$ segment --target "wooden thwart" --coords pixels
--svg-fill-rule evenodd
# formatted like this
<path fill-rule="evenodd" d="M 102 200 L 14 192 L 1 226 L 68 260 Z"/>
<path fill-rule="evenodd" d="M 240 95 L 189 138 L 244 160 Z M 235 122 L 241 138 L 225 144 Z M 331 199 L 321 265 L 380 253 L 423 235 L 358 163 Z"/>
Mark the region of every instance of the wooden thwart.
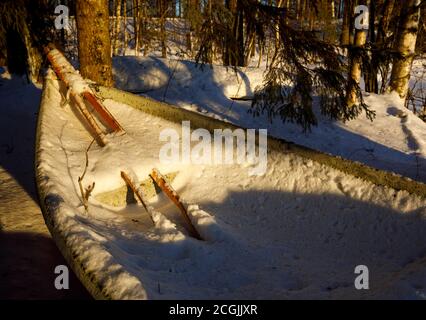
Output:
<path fill-rule="evenodd" d="M 153 169 L 150 175 L 155 182 L 161 189 L 176 205 L 180 211 L 188 227 L 188 231 L 190 232 L 191 236 L 199 240 L 203 240 L 202 238 L 192 223 L 189 217 L 186 209 L 180 200 L 179 196 L 166 181 L 164 177 L 157 169 Z"/>
<path fill-rule="evenodd" d="M 119 123 L 90 89 L 76 90 L 72 85 L 73 81 L 78 80 L 84 81 L 83 79 L 73 67 L 66 59 L 64 55 L 58 50 L 56 48 L 46 47 L 45 50 L 48 59 L 51 64 L 53 69 L 58 77 L 66 86 L 71 91 L 70 96 L 74 101 L 77 108 L 87 122 L 93 133 L 98 143 L 102 146 L 106 145 L 107 141 L 105 135 L 106 133 L 102 131 L 92 114 L 87 108 L 83 100 L 85 100 L 92 106 L 106 126 L 110 128 L 114 132 L 125 132 Z"/>
<path fill-rule="evenodd" d="M 150 217 L 154 225 L 155 225 L 155 223 L 151 212 L 148 206 L 147 205 L 143 195 L 139 192 L 139 190 L 134 183 L 127 173 L 126 173 L 123 171 L 121 171 L 121 176 L 126 183 L 132 190 L 142 204 L 145 209 Z"/>
<path fill-rule="evenodd" d="M 90 103 L 100 116 L 111 129 L 115 132 L 124 132 L 123 128 L 121 126 L 118 122 L 107 109 L 96 97 L 93 93 L 86 91 L 84 91 L 82 95 L 84 99 Z"/>
<path fill-rule="evenodd" d="M 204 240 L 197 231 L 192 223 L 184 206 L 180 200 L 176 192 L 166 181 L 164 176 L 157 170 L 154 168 L 150 176 L 154 181 L 160 188 L 176 205 L 180 211 L 187 225 L 187 229 L 191 236 L 199 240 Z M 139 190 L 139 189 L 134 182 L 126 172 L 121 171 L 121 176 L 125 182 L 127 186 L 131 188 L 133 192 L 142 204 L 149 215 L 154 225 L 155 225 L 151 210 L 146 201 L 143 195 Z"/>
<path fill-rule="evenodd" d="M 83 100 L 80 95 L 77 94 L 73 92 L 71 92 L 70 96 L 72 97 L 75 102 L 76 105 L 80 112 L 86 120 L 89 126 L 93 131 L 96 139 L 99 145 L 103 147 L 107 144 L 107 141 L 104 133 L 99 126 L 92 115 L 86 107 Z"/>

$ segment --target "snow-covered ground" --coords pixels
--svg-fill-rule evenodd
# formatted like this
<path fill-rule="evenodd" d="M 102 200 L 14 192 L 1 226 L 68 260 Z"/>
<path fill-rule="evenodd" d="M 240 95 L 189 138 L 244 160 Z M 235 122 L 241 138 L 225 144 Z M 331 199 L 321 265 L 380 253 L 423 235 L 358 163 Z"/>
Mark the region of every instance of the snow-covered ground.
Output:
<path fill-rule="evenodd" d="M 114 71 L 117 87 L 142 94 L 194 111 L 235 123 L 248 128 L 267 128 L 270 135 L 281 138 L 322 151 L 360 162 L 381 169 L 392 171 L 426 183 L 426 124 L 404 106 L 403 101 L 395 94 L 377 95 L 373 94 L 366 96 L 366 102 L 376 113 L 376 118 L 372 123 L 363 115 L 356 119 L 345 123 L 325 118 L 315 109 L 319 122 L 318 126 L 306 133 L 297 125 L 283 122 L 279 119 L 275 119 L 272 124 L 264 117 L 254 118 L 246 112 L 250 109 L 251 101 L 237 101 L 229 98 L 252 96 L 254 89 L 262 83 L 264 68 L 249 67 L 240 69 L 236 72 L 231 68 L 214 65 L 212 69 L 207 65 L 201 70 L 195 63 L 185 60 L 167 60 L 152 56 L 148 57 L 128 57 L 116 57 L 114 61 Z M 422 64 L 417 62 L 413 72 L 417 75 Z"/>
<path fill-rule="evenodd" d="M 173 204 L 161 195 L 150 200 L 163 219 L 154 227 L 140 204 L 114 208 L 91 198 L 87 213 L 81 203 L 77 181 L 84 169 L 86 149 L 92 139 L 68 105 L 60 106 L 61 96 L 54 81 L 49 90 L 41 141 L 42 150 L 40 168 L 46 178 L 41 184 L 50 193 L 64 199 L 54 217 L 56 227 L 63 233 L 72 249 L 80 253 L 88 272 L 111 270 L 105 285 L 114 289 L 118 297 L 163 299 L 172 298 L 224 299 L 241 298 L 382 298 L 423 299 L 426 294 L 426 266 L 425 199 L 385 187 L 379 187 L 328 167 L 278 150 L 268 150 L 268 172 L 263 176 L 248 176 L 247 166 L 233 165 L 161 165 L 158 158 L 160 149 L 159 134 L 165 128 L 180 130 L 179 125 L 138 111 L 128 106 L 109 100 L 104 102 L 128 133 L 123 136 L 109 136 L 110 143 L 103 149 L 95 145 L 88 151 L 89 164 L 83 185 L 96 183 L 94 194 L 121 186 L 120 170 L 129 171 L 140 180 L 145 179 L 152 168 L 157 167 L 163 172 L 179 171 L 172 185 L 189 204 L 188 210 L 194 224 L 206 241 L 198 241 L 186 235 Z M 354 270 L 357 265 L 367 265 L 370 272 L 370 290 L 361 291 L 354 288 Z"/>

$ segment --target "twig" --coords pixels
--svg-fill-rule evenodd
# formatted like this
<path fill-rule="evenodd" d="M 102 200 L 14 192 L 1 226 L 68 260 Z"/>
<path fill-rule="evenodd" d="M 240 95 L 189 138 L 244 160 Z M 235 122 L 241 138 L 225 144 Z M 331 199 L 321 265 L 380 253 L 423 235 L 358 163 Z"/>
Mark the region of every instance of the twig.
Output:
<path fill-rule="evenodd" d="M 174 75 L 177 68 L 177 66 L 180 61 L 181 60 L 177 59 L 175 65 L 169 78 L 163 95 L 163 102 L 165 102 L 166 97 L 169 87 L 171 81 Z"/>
<path fill-rule="evenodd" d="M 88 153 L 95 139 L 93 139 L 86 150 L 85 154 L 86 158 L 85 166 L 84 170 L 82 174 L 78 179 L 78 181 L 82 198 L 82 202 L 85 208 L 86 212 L 87 212 L 88 208 L 88 200 L 95 186 L 95 182 L 94 182 L 85 189 L 83 188 L 82 181 L 83 180 L 87 170 L 89 162 L 88 155 Z"/>
<path fill-rule="evenodd" d="M 230 107 L 229 107 L 227 112 L 230 112 L 234 104 L 234 101 L 237 100 L 243 100 L 242 98 L 238 98 L 238 96 L 241 86 L 243 82 L 243 78 L 241 75 L 241 82 L 238 81 L 238 72 L 236 72 L 238 85 L 237 91 L 234 98 L 233 96 L 231 99 L 232 101 Z M 246 69 L 247 71 L 247 66 L 244 71 L 240 71 L 245 73 Z M 252 100 L 254 99 L 249 99 Z"/>
<path fill-rule="evenodd" d="M 250 96 L 245 96 L 241 97 L 230 97 L 231 100 L 242 101 L 249 101 L 254 100 L 254 97 Z"/>

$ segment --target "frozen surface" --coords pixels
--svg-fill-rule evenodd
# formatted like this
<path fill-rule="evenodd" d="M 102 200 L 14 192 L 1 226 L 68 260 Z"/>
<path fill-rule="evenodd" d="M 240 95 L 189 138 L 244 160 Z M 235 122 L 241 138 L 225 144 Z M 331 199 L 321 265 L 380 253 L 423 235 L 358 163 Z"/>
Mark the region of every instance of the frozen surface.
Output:
<path fill-rule="evenodd" d="M 102 149 L 95 145 L 89 151 L 89 166 L 83 182 L 85 186 L 96 182 L 94 193 L 117 188 L 124 184 L 120 177 L 120 170 L 128 170 L 135 179 L 144 180 L 152 168 L 157 167 L 163 174 L 173 171 L 179 172 L 172 185 L 187 203 L 191 220 L 206 241 L 198 241 L 188 237 L 175 208 L 162 194 L 149 202 L 161 214 L 161 222 L 154 226 L 141 205 L 129 205 L 123 208 L 112 208 L 90 199 L 89 212 L 85 212 L 80 200 L 77 181 L 84 169 L 85 151 L 92 139 L 67 104 L 61 108 L 58 82 L 50 80 L 53 85 L 48 89 L 41 144 L 42 152 L 40 169 L 47 176 L 42 186 L 65 201 L 54 217 L 60 232 L 66 236 L 69 245 L 78 250 L 89 268 L 110 275 L 105 282 L 121 298 L 184 299 L 245 298 L 399 298 L 420 299 L 426 296 L 426 239 L 425 200 L 390 188 L 376 186 L 317 163 L 289 154 L 271 150 L 268 154 L 268 170 L 264 176 L 249 176 L 247 166 L 228 165 L 214 166 L 180 165 L 160 165 L 158 157 L 160 148 L 159 133 L 164 128 L 180 129 L 179 125 L 140 112 L 128 106 L 108 100 L 104 102 L 128 133 L 124 136 L 109 136 L 111 144 Z M 355 267 L 362 264 L 370 268 L 370 290 L 359 291 L 354 288 Z M 390 115 L 383 119 L 401 122 L 400 118 Z M 416 124 L 409 113 L 406 119 Z M 415 150 L 423 150 L 421 144 Z"/>

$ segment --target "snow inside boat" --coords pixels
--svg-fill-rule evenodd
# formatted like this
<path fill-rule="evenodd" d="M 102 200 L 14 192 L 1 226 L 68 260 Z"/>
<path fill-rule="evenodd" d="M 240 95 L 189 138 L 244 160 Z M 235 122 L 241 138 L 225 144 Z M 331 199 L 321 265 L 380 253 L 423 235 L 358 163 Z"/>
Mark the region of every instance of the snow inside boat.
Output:
<path fill-rule="evenodd" d="M 158 158 L 163 143 L 159 137 L 163 129 L 173 129 L 181 133 L 182 121 L 190 121 L 192 129 L 237 129 L 234 125 L 119 90 L 99 87 L 98 95 L 104 98 L 103 102 L 125 130 L 127 134 L 109 134 L 104 148 L 95 143 L 88 148 L 93 139 L 77 112 L 66 100 L 67 92 L 52 71 L 45 80 L 38 121 L 36 155 L 36 177 L 42 211 L 47 225 L 56 243 L 79 278 L 93 296 L 101 299 L 228 299 L 373 298 L 426 298 L 426 188 L 423 184 L 386 172 L 269 137 L 268 141 L 266 174 L 257 176 L 247 174 L 251 164 L 199 165 L 184 163 L 162 163 Z M 149 187 L 149 174 L 154 167 L 160 170 L 184 201 L 189 217 L 203 240 L 197 240 L 189 235 L 175 205 L 157 189 Z M 153 224 L 143 206 L 133 198 L 120 174 L 121 170 L 128 172 L 142 185 L 146 197 L 158 216 Z M 368 290 L 357 290 L 354 285 L 357 265 L 367 265 L 370 278 Z M 78 182 L 84 171 L 83 188 L 95 183 L 85 210 Z"/>

